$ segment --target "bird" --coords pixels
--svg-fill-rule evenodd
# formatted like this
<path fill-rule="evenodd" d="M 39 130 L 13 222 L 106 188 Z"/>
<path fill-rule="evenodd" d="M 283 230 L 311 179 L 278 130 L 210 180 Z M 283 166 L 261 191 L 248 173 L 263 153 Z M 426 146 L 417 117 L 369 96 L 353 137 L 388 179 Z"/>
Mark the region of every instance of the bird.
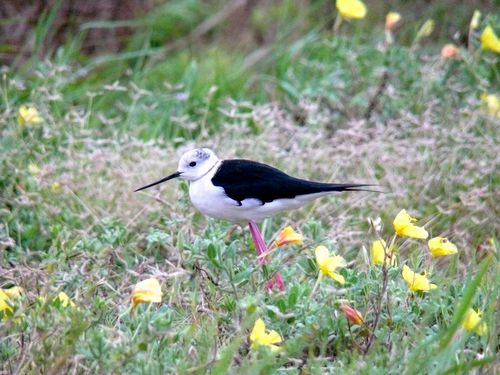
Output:
<path fill-rule="evenodd" d="M 213 150 L 207 148 L 197 148 L 183 154 L 179 161 L 177 171 L 159 180 L 136 189 L 135 193 L 176 178 L 181 178 L 189 181 L 189 197 L 194 207 L 203 214 L 210 217 L 237 223 L 248 223 L 256 249 L 262 264 L 266 260 L 262 255 L 267 252 L 267 246 L 259 230 L 257 223 L 266 218 L 287 210 L 298 208 L 315 199 L 334 193 L 348 191 L 374 191 L 369 189 L 374 184 L 342 183 L 328 183 L 312 181 L 293 177 L 274 167 L 255 161 L 243 159 L 219 159 Z M 276 273 L 273 280 L 268 281 L 268 290 L 275 286 L 280 290 L 284 290 L 284 283 L 280 274 Z"/>

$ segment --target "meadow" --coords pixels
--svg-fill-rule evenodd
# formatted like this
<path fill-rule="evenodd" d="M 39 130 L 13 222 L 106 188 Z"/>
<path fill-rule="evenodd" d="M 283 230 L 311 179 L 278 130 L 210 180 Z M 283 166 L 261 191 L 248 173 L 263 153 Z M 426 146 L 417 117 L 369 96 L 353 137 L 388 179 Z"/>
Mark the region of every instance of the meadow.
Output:
<path fill-rule="evenodd" d="M 385 10 L 368 7 L 366 18 L 345 20 L 333 5 L 329 14 L 319 16 L 322 2 L 312 2 L 306 13 L 295 1 L 253 10 L 253 32 L 265 35 L 271 23 L 275 29 L 272 43 L 240 49 L 217 37 L 219 8 L 192 0 L 167 3 L 132 24 L 136 31 L 121 52 L 84 57 L 78 35 L 42 58 L 36 52 L 50 30 L 53 13 L 42 14 L 27 43 L 36 51 L 29 58 L 0 68 L 0 372 L 4 374 L 72 373 L 215 374 L 492 374 L 498 372 L 499 247 L 500 155 L 500 68 L 498 52 L 490 49 L 482 36 L 488 25 L 500 35 L 499 16 L 484 10 L 471 24 L 474 9 L 457 6 L 450 15 L 431 7 L 418 17 L 401 3 L 397 27 L 385 24 Z M 383 192 L 343 192 L 259 223 L 271 250 L 268 265 L 260 266 L 248 227 L 204 217 L 190 205 L 187 182 L 176 180 L 136 194 L 134 189 L 174 172 L 180 155 L 195 147 L 210 147 L 222 158 L 245 158 L 267 163 L 295 176 L 321 181 L 375 183 Z M 134 285 L 149 278 L 159 280 L 161 302 L 133 303 Z M 346 260 L 335 272 L 343 282 L 328 276 L 315 254 L 319 245 Z M 438 257 L 429 250 L 428 239 L 442 237 L 456 245 L 457 253 Z M 265 282 L 279 270 L 284 277 L 286 291 L 267 291 Z M 406 232 L 394 227 L 395 217 L 404 209 L 419 221 L 407 223 Z M 300 235 L 300 240 L 275 244 L 280 232 L 289 225 Z M 405 266 L 414 271 L 420 287 L 402 277 Z M 92 27 L 113 28 L 116 23 L 86 23 L 81 34 Z M 256 335 L 255 322 L 262 319 L 267 330 Z M 412 236 L 423 226 L 429 237 Z M 372 244 L 382 244 L 382 260 Z M 455 43 L 455 49 L 441 50 L 446 43 Z"/>

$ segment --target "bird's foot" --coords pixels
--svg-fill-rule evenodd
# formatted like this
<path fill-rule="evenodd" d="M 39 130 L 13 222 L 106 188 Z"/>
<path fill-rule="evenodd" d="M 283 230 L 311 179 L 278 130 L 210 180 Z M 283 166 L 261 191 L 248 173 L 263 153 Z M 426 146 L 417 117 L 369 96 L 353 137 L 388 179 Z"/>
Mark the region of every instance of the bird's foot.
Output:
<path fill-rule="evenodd" d="M 261 256 L 267 253 L 267 247 L 263 238 L 256 224 L 252 222 L 249 222 L 249 226 L 258 256 L 259 256 L 259 264 L 262 265 L 267 262 L 267 256 Z M 272 277 L 266 284 L 268 291 L 272 292 L 275 288 L 281 291 L 285 291 L 285 284 L 283 278 L 279 272 L 276 272 Z"/>

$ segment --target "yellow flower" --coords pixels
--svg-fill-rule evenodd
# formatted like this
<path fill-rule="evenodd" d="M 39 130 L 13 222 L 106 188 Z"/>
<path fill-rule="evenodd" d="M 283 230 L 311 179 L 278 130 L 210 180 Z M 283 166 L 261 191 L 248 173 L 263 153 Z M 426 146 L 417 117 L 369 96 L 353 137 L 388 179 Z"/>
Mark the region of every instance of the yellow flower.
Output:
<path fill-rule="evenodd" d="M 12 300 L 21 297 L 23 290 L 19 287 L 15 286 L 7 289 L 0 288 L 0 312 L 4 314 L 3 319 L 6 319 L 8 315 L 12 314 L 13 310 L 12 305 Z"/>
<path fill-rule="evenodd" d="M 0 287 L 0 313 L 3 313 L 3 319 L 5 319 L 7 314 L 13 313 L 12 312 L 12 308 L 9 303 L 9 297 Z"/>
<path fill-rule="evenodd" d="M 437 287 L 436 285 L 429 282 L 428 278 L 424 275 L 418 274 L 411 270 L 408 266 L 404 265 L 403 268 L 402 275 L 407 284 L 411 291 L 415 292 L 418 291 L 427 291 L 431 289 L 436 289 Z"/>
<path fill-rule="evenodd" d="M 265 324 L 260 318 L 255 321 L 254 326 L 251 332 L 250 337 L 251 346 L 252 350 L 257 350 L 259 346 L 266 346 L 270 348 L 273 352 L 277 351 L 281 348 L 275 344 L 282 343 L 282 338 L 276 331 L 272 330 L 266 333 L 266 329 Z"/>
<path fill-rule="evenodd" d="M 330 256 L 328 249 L 324 246 L 318 246 L 315 250 L 316 261 L 320 270 L 321 274 L 328 276 L 335 280 L 341 284 L 345 284 L 345 280 L 343 276 L 335 272 L 337 268 L 346 266 L 346 262 L 343 257 L 339 256 Z"/>
<path fill-rule="evenodd" d="M 411 223 L 417 221 L 416 219 L 412 217 L 407 213 L 405 209 L 402 209 L 398 214 L 394 220 L 393 225 L 397 235 L 400 236 L 404 236 L 419 239 L 426 239 L 428 236 L 428 232 L 422 227 L 417 226 Z"/>
<path fill-rule="evenodd" d="M 64 307 L 69 307 L 67 306 L 75 307 L 75 305 L 74 303 L 65 292 L 61 291 L 56 298 L 57 299 L 59 300 L 61 305 Z"/>
<path fill-rule="evenodd" d="M 396 24 L 401 20 L 401 16 L 399 13 L 395 12 L 390 12 L 386 15 L 385 22 L 385 29 L 391 31 L 395 28 Z"/>
<path fill-rule="evenodd" d="M 446 238 L 440 237 L 434 237 L 428 241 L 428 246 L 431 253 L 433 257 L 436 257 L 456 254 L 458 251 L 456 246 Z"/>
<path fill-rule="evenodd" d="M 488 25 L 484 30 L 480 37 L 480 39 L 483 49 L 490 50 L 496 53 L 500 53 L 500 40 L 496 34 L 495 33 L 492 27 Z"/>
<path fill-rule="evenodd" d="M 465 313 L 462 323 L 463 328 L 470 332 L 475 332 L 479 335 L 483 335 L 483 334 L 487 333 L 487 326 L 485 322 L 481 322 L 481 317 L 482 313 L 471 308 Z"/>
<path fill-rule="evenodd" d="M 370 253 L 373 266 L 374 265 L 381 265 L 385 262 L 386 266 L 393 265 L 395 264 L 396 258 L 395 253 L 394 255 L 393 249 L 387 249 L 387 243 L 383 240 L 377 240 L 373 242 Z M 387 257 L 385 254 L 387 250 Z"/>
<path fill-rule="evenodd" d="M 23 127 L 26 125 L 34 125 L 38 124 L 42 122 L 42 118 L 36 108 L 23 105 L 19 108 L 17 119 L 19 126 Z"/>
<path fill-rule="evenodd" d="M 358 0 L 336 0 L 336 7 L 339 12 L 341 16 L 347 19 L 361 19 L 365 17 L 367 12 L 366 6 L 362 1 Z"/>
<path fill-rule="evenodd" d="M 294 231 L 294 230 L 291 226 L 287 226 L 280 232 L 276 238 L 275 242 L 276 246 L 280 247 L 289 244 L 302 244 L 302 235 Z"/>
<path fill-rule="evenodd" d="M 29 173 L 33 176 L 36 176 L 40 174 L 41 171 L 37 164 L 31 163 L 28 165 L 28 169 Z"/>
<path fill-rule="evenodd" d="M 21 297 L 24 292 L 22 288 L 17 286 L 15 286 L 5 289 L 1 289 L 10 299 L 17 298 Z"/>
<path fill-rule="evenodd" d="M 415 40 L 418 41 L 423 38 L 430 36 L 434 30 L 434 22 L 432 19 L 428 19 L 420 28 L 417 33 Z"/>
<path fill-rule="evenodd" d="M 441 50 L 441 58 L 445 60 L 448 59 L 452 59 L 458 57 L 460 51 L 458 47 L 452 43 L 447 43 L 449 44 L 444 45 L 442 49 Z"/>
<path fill-rule="evenodd" d="M 162 294 L 161 287 L 157 279 L 153 278 L 149 278 L 140 282 L 136 284 L 132 292 L 131 299 L 134 307 L 141 303 L 160 303 L 162 299 Z"/>
<path fill-rule="evenodd" d="M 471 17 L 470 28 L 471 30 L 475 30 L 479 25 L 480 17 L 481 17 L 481 13 L 480 11 L 476 9 L 473 14 L 472 19 Z"/>
<path fill-rule="evenodd" d="M 340 309 L 346 316 L 349 322 L 353 325 L 358 325 L 362 324 L 364 320 L 362 314 L 357 310 L 350 306 L 346 304 L 341 304 Z"/>
<path fill-rule="evenodd" d="M 480 98 L 487 110 L 491 116 L 495 116 L 500 118 L 500 98 L 493 94 L 482 94 Z"/>
<path fill-rule="evenodd" d="M 54 193 L 59 193 L 61 189 L 61 184 L 58 182 L 54 182 L 51 186 L 51 191 Z"/>

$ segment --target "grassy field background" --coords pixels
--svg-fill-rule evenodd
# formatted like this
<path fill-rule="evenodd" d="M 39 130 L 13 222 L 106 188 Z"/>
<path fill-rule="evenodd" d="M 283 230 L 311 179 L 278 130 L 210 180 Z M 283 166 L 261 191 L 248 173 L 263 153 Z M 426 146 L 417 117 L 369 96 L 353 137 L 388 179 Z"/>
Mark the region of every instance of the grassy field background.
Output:
<path fill-rule="evenodd" d="M 333 1 L 279 2 L 254 7 L 246 30 L 234 42 L 228 34 L 224 2 L 188 1 L 164 3 L 140 18 L 128 22 L 134 31 L 121 51 L 110 54 L 84 55 L 82 41 L 88 29 L 120 27 L 119 21 L 89 22 L 59 47 L 39 53 L 56 11 L 46 11 L 26 39 L 26 48 L 34 53 L 0 68 L 0 287 L 21 286 L 24 292 L 0 322 L 0 372 L 5 373 L 94 373 L 269 374 L 273 373 L 432 374 L 490 373 L 498 372 L 498 245 L 500 188 L 499 117 L 485 107 L 481 94 L 499 94 L 500 72 L 498 54 L 482 50 L 478 36 L 487 24 L 500 33 L 499 20 L 488 3 L 471 4 L 434 2 L 416 12 L 416 2 L 394 2 L 394 7 L 367 1 L 368 13 L 364 20 L 345 22 L 334 32 L 336 13 Z M 367 182 L 381 185 L 385 193 L 353 192 L 322 199 L 306 207 L 262 222 L 263 233 L 269 242 L 288 224 L 304 235 L 304 244 L 277 249 L 264 271 L 258 264 L 248 228 L 202 217 L 189 203 L 187 183 L 174 181 L 141 194 L 132 190 L 174 171 L 181 153 L 200 145 L 214 149 L 221 158 L 241 157 L 268 163 L 299 177 L 336 182 Z M 419 219 L 432 236 L 446 236 L 458 246 L 458 255 L 431 259 L 425 241 L 397 238 L 398 264 L 387 269 L 372 265 L 369 251 L 374 239 L 392 240 L 394 217 L 403 208 Z M 347 260 L 348 266 L 338 271 L 347 279 L 344 285 L 324 279 L 311 297 L 318 272 L 313 251 L 320 244 Z M 164 297 L 160 304 L 143 304 L 130 312 L 130 293 L 136 283 L 151 276 L 159 279 Z M 280 352 L 250 349 L 249 334 L 257 317 L 284 338 Z M 401 265 L 426 273 L 438 289 L 412 294 L 401 276 Z M 461 323 L 469 307 L 482 311 L 489 332 L 482 335 L 464 330 Z M 385 42 L 384 19 L 387 10 L 397 10 L 403 15 L 391 46 Z M 21 126 L 17 119 L 20 105 L 36 106 L 43 120 L 38 124 Z M 279 270 L 284 275 L 286 292 L 265 292 L 266 277 Z M 351 326 L 338 307 L 346 302 L 364 314 L 364 324 Z M 431 16 L 436 26 L 431 36 L 415 41 L 418 28 Z M 439 55 L 443 44 L 451 42 L 460 46 L 459 56 L 445 60 Z M 477 29 L 468 29 L 475 4 L 483 12 Z M 55 297 L 63 290 L 76 306 L 67 306 Z"/>

